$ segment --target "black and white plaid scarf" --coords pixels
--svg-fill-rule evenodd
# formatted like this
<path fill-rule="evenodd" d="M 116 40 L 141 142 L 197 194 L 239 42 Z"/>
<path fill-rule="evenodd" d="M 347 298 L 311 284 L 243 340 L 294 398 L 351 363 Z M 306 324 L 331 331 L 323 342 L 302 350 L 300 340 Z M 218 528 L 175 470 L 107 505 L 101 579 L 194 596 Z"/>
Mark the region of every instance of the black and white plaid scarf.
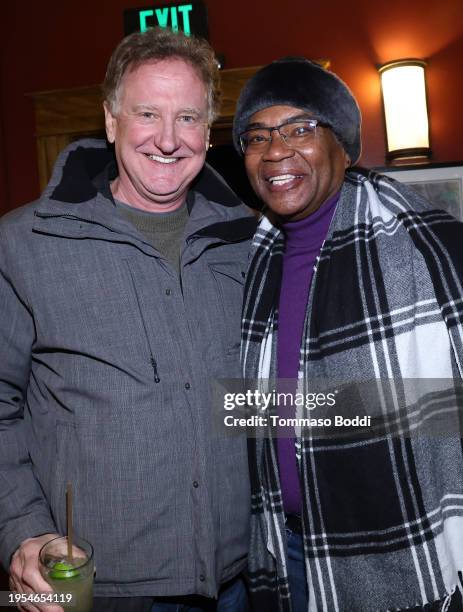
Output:
<path fill-rule="evenodd" d="M 455 590 L 463 563 L 463 461 L 456 405 L 445 408 L 456 429 L 450 437 L 405 435 L 404 419 L 409 430 L 439 413 L 439 393 L 425 393 L 409 407 L 400 380 L 423 381 L 431 379 L 460 380 L 463 369 L 463 225 L 444 212 L 434 209 L 412 189 L 371 171 L 367 176 L 350 170 L 346 175 L 337 209 L 316 265 L 308 302 L 300 356 L 299 382 L 305 390 L 313 379 L 393 380 L 402 395 L 393 406 L 402 417 L 401 427 L 349 443 L 341 440 L 323 443 L 308 432 L 295 438 L 303 495 L 302 522 L 310 612 L 404 610 L 446 598 Z M 291 610 L 287 572 L 285 526 L 275 440 L 266 434 L 249 440 L 252 494 L 252 521 L 249 575 L 258 610 Z M 283 234 L 264 217 L 256 233 L 247 281 L 243 315 L 242 356 L 245 379 L 272 379 L 275 375 L 278 298 L 284 246 Z M 381 406 L 366 406 L 375 414 Z"/>

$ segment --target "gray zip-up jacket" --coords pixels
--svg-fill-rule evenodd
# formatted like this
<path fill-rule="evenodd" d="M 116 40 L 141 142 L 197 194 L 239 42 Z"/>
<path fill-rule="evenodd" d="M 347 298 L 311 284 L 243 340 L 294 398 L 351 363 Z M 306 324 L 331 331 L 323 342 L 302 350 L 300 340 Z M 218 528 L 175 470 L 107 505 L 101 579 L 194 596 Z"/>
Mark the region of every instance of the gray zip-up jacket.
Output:
<path fill-rule="evenodd" d="M 40 200 L 7 214 L 0 223 L 0 548 L 2 562 L 7 569 L 13 552 L 24 539 L 49 532 L 65 533 L 65 489 L 67 481 L 73 482 L 75 531 L 94 545 L 97 571 L 95 594 L 100 596 L 201 594 L 215 597 L 220 584 L 236 575 L 245 565 L 248 544 L 249 492 L 245 438 L 227 436 L 213 427 L 214 413 L 224 408 L 211 400 L 210 383 L 214 377 L 238 377 L 241 300 L 249 243 L 256 221 L 212 169 L 206 167 L 187 199 L 190 213 L 181 254 L 181 278 L 135 228 L 117 213 L 109 188 L 108 177 L 100 174 L 110 155 L 102 141 L 87 140 L 72 144 L 59 158 L 50 183 Z"/>

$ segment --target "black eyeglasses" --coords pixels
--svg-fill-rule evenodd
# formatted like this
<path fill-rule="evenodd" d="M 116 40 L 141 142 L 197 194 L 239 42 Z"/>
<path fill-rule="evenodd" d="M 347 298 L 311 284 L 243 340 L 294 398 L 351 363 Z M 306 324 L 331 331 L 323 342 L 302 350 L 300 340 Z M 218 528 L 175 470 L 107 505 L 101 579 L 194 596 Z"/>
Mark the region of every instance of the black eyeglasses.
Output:
<path fill-rule="evenodd" d="M 288 147 L 293 148 L 304 145 L 314 138 L 318 126 L 324 127 L 328 127 L 327 124 L 322 123 L 315 119 L 309 119 L 303 120 L 296 118 L 293 120 L 289 120 L 277 126 L 267 127 L 258 127 L 250 129 L 241 134 L 239 138 L 240 144 L 243 154 L 247 154 L 260 153 L 266 149 L 272 140 L 272 132 L 277 131 Z"/>

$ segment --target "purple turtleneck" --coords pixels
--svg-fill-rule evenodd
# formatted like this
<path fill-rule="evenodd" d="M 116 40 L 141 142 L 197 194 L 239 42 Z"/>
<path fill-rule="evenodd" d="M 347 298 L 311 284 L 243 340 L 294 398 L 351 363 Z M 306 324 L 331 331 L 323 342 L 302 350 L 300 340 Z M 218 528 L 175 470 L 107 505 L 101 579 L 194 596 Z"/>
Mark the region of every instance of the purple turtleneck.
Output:
<path fill-rule="evenodd" d="M 303 328 L 305 319 L 308 297 L 313 275 L 313 268 L 327 234 L 339 197 L 339 192 L 323 203 L 317 211 L 302 220 L 284 223 L 285 245 L 278 316 L 277 373 L 279 379 L 297 380 Z M 292 437 L 278 437 L 277 444 L 280 479 L 285 514 L 302 515 L 302 499 L 295 452 L 295 436 Z M 294 417 L 294 408 L 279 406 L 279 416 Z M 296 392 L 295 382 L 291 382 L 289 390 L 285 385 L 284 392 Z M 283 390 L 281 383 L 278 390 Z"/>

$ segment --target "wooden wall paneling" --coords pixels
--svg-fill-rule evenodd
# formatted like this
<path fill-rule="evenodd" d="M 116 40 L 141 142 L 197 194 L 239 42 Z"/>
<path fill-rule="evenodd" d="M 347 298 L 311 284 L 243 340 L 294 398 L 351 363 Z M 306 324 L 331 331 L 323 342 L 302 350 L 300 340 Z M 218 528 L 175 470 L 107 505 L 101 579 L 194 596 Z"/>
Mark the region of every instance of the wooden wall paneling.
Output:
<path fill-rule="evenodd" d="M 94 136 L 98 137 L 104 135 L 104 123 L 102 107 L 101 91 L 99 85 L 81 88 L 43 92 L 39 92 L 31 94 L 33 100 L 35 113 L 37 149 L 40 189 L 44 189 L 48 182 L 56 159 L 61 150 L 73 141 L 80 138 Z"/>

